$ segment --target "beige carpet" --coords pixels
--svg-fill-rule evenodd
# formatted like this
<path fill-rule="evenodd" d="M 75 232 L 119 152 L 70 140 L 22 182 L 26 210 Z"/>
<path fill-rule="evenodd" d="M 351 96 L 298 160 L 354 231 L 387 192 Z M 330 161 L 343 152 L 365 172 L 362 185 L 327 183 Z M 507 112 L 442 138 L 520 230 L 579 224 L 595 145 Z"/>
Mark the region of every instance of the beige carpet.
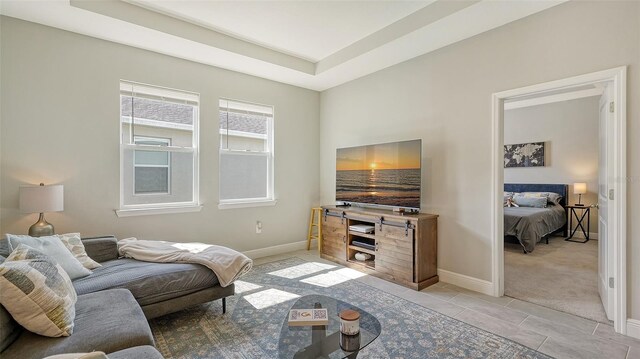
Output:
<path fill-rule="evenodd" d="M 598 243 L 595 239 L 583 244 L 565 241 L 560 237 L 552 237 L 548 246 L 543 242 L 539 243 L 533 252 L 525 255 L 520 244 L 505 243 L 505 295 L 515 298 L 604 323 L 612 323 L 606 317 L 598 292 L 597 282 L 598 258 Z"/>

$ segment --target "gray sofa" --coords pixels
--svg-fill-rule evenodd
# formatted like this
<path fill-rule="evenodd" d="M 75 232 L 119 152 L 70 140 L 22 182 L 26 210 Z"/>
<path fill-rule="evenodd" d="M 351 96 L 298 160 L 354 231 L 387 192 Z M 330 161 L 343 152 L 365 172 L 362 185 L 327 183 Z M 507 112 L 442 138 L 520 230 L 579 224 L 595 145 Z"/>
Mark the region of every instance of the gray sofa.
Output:
<path fill-rule="evenodd" d="M 194 264 L 152 263 L 118 258 L 116 237 L 82 238 L 88 255 L 102 265 L 90 275 L 73 281 L 78 297 L 74 332 L 70 337 L 52 338 L 40 336 L 23 329 L 14 321 L 4 308 L 0 305 L 0 358 L 40 358 L 50 355 L 74 352 L 104 351 L 111 358 L 163 358 L 154 347 L 154 340 L 147 320 L 184 309 L 190 306 L 219 299 L 223 300 L 223 312 L 226 311 L 226 297 L 234 294 L 234 286 L 221 287 L 215 275 L 207 268 Z M 8 256 L 8 247 L 5 240 L 0 240 L 0 256 Z"/>

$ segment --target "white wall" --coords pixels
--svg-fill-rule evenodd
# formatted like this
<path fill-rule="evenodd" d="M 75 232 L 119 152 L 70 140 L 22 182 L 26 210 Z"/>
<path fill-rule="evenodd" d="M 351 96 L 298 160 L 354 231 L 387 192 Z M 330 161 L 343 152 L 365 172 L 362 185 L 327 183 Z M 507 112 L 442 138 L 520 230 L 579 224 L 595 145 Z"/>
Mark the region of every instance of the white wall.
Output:
<path fill-rule="evenodd" d="M 321 98 L 321 198 L 323 203 L 333 203 L 335 192 L 335 148 L 417 138 L 423 139 L 423 184 L 422 205 L 425 211 L 439 214 L 438 264 L 440 268 L 484 280 L 491 280 L 491 133 L 491 97 L 493 93 L 629 64 L 628 81 L 628 266 L 630 316 L 640 319 L 640 209 L 633 205 L 640 202 L 640 125 L 638 117 L 640 35 L 639 26 L 640 4 L 636 2 L 569 2 L 510 24 L 323 92 Z"/>
<path fill-rule="evenodd" d="M 317 92 L 212 67 L 6 17 L 1 17 L 2 124 L 0 141 L 1 165 L 1 233 L 25 233 L 37 217 L 18 212 L 18 187 L 23 184 L 62 183 L 65 187 L 65 212 L 48 214 L 47 219 L 55 225 L 58 233 L 77 231 L 87 235 L 114 234 L 119 237 L 134 236 L 141 238 L 179 241 L 199 241 L 224 245 L 243 251 L 305 240 L 310 208 L 318 204 L 319 174 L 318 162 L 319 96 Z M 200 93 L 200 195 L 204 208 L 197 213 L 118 218 L 113 211 L 119 207 L 119 83 L 121 79 L 186 90 Z M 218 101 L 221 97 L 273 105 L 276 110 L 275 127 L 275 189 L 278 200 L 276 207 L 218 210 L 218 150 L 219 146 Z M 255 234 L 255 220 L 263 221 L 262 234 Z"/>
<path fill-rule="evenodd" d="M 577 203 L 579 195 L 573 195 L 573 182 L 587 182 L 587 194 L 582 195 L 582 204 L 596 204 L 598 187 L 599 96 L 508 110 L 504 114 L 504 144 L 514 144 L 536 142 L 545 142 L 545 167 L 504 168 L 504 183 L 548 183 L 569 184 L 569 204 Z M 596 208 L 592 208 L 590 232 L 597 233 L 598 224 Z"/>

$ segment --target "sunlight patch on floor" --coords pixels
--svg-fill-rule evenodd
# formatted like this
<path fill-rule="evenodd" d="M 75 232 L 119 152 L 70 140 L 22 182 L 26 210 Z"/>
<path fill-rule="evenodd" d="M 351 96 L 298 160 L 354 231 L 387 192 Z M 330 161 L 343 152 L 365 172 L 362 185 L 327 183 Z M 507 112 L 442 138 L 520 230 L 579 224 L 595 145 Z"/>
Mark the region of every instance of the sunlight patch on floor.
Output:
<path fill-rule="evenodd" d="M 262 286 L 255 284 L 247 282 L 240 280 L 238 280 L 234 282 L 235 286 L 235 292 L 236 294 L 240 294 L 246 292 L 252 291 L 256 289 L 262 288 Z"/>
<path fill-rule="evenodd" d="M 342 269 L 323 274 L 318 275 L 308 278 L 301 280 L 301 282 L 310 284 L 322 287 L 329 287 L 351 280 L 361 277 L 366 276 L 366 274 L 357 271 L 349 268 L 344 268 Z"/>
<path fill-rule="evenodd" d="M 320 263 L 310 262 L 286 268 L 276 271 L 267 274 L 289 279 L 293 279 L 308 275 L 336 267 L 337 266 Z"/>
<path fill-rule="evenodd" d="M 300 297 L 301 296 L 291 293 L 275 289 L 268 289 L 262 291 L 244 296 L 243 297 L 246 301 L 250 303 L 254 308 L 258 309 L 262 309 L 278 304 Z"/>

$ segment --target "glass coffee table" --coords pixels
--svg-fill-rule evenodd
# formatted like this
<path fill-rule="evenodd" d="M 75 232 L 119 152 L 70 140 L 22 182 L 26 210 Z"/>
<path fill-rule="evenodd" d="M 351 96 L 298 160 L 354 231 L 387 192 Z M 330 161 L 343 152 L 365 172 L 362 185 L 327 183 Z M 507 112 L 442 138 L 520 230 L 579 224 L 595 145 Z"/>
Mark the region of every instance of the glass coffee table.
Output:
<path fill-rule="evenodd" d="M 325 326 L 288 326 L 288 312 L 283 321 L 278 346 L 279 358 L 284 359 L 349 358 L 356 358 L 359 351 L 371 343 L 380 335 L 381 329 L 379 321 L 371 314 L 359 308 L 336 299 L 320 295 L 310 295 L 299 298 L 293 305 L 292 309 L 328 308 L 329 323 Z M 360 333 L 353 336 L 343 335 L 340 331 L 340 322 L 339 313 L 346 309 L 352 309 L 360 312 Z"/>

